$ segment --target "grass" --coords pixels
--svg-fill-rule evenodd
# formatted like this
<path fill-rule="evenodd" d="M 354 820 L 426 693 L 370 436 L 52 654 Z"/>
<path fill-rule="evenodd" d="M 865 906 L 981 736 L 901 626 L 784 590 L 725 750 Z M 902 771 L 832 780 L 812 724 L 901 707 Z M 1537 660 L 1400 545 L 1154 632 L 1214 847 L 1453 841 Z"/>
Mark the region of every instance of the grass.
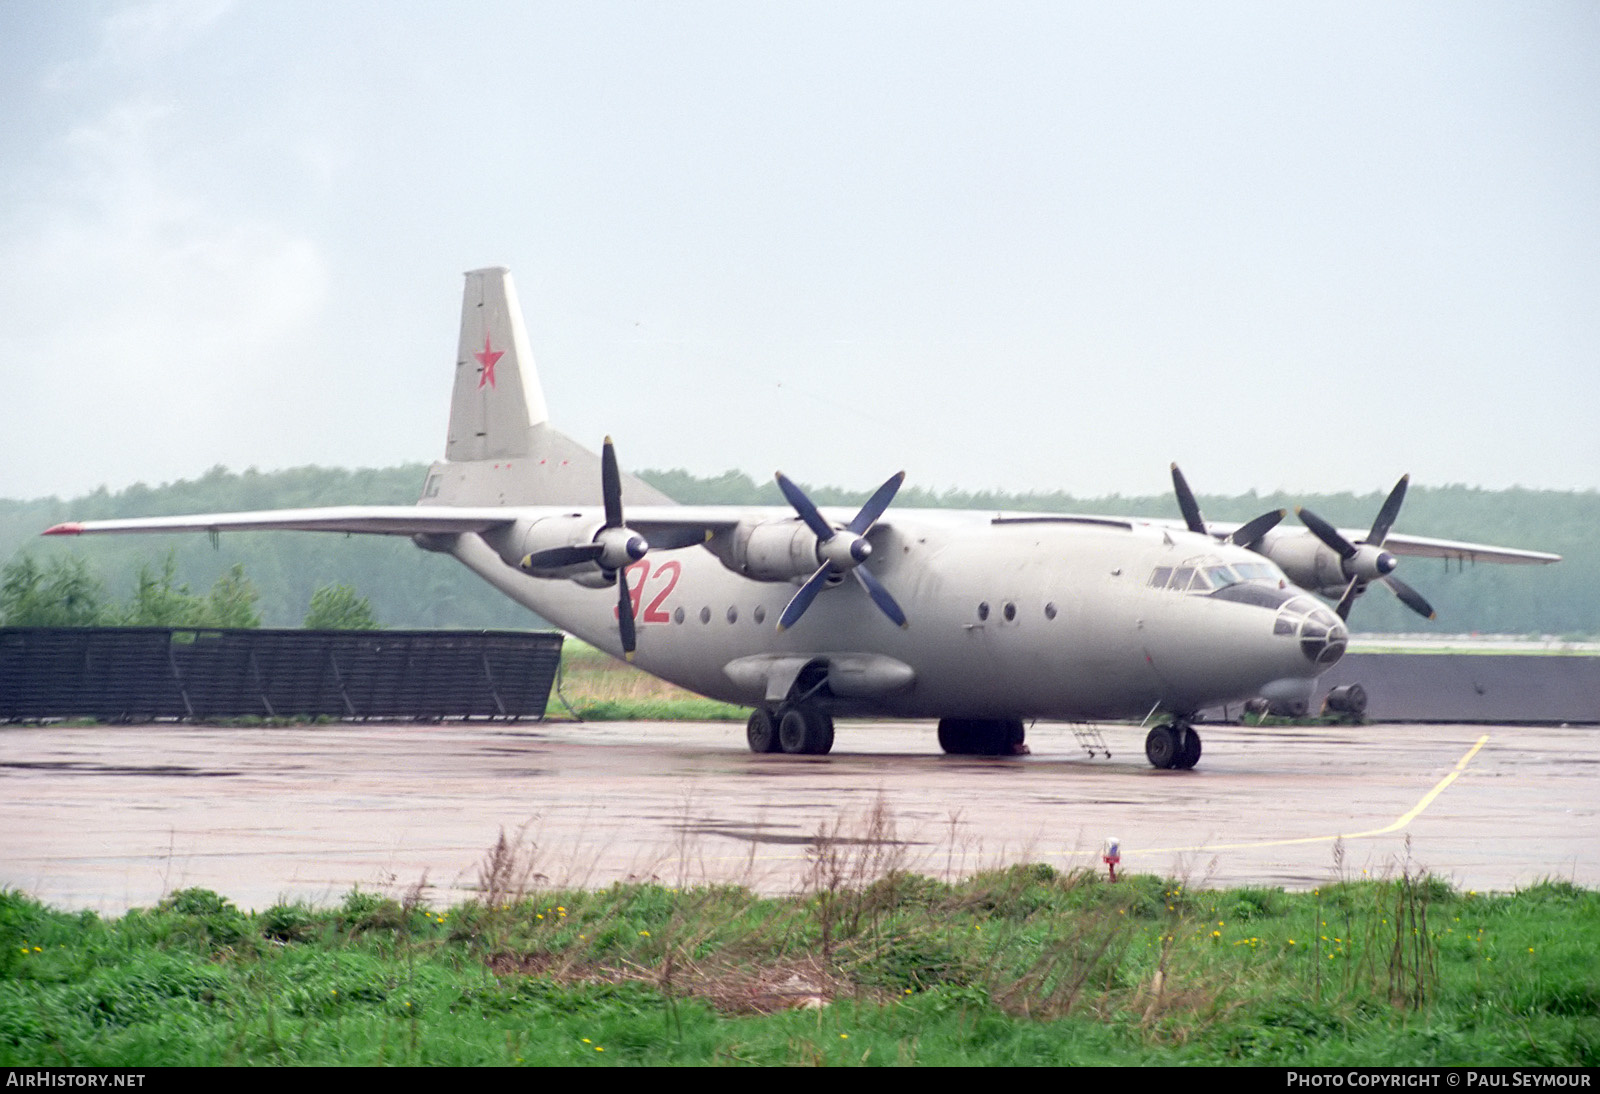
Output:
<path fill-rule="evenodd" d="M 188 889 L 115 920 L 49 909 L 16 892 L 0 893 L 0 1065 L 144 1066 L 242 1064 L 939 1064 L 1596 1065 L 1600 1060 L 1600 894 L 1554 880 L 1511 894 L 1467 893 L 1407 868 L 1375 881 L 1334 877 L 1309 894 L 1262 888 L 1191 890 L 1181 880 L 1135 875 L 1111 885 L 1097 873 L 1025 864 L 946 883 L 902 871 L 891 818 L 879 806 L 861 818 L 821 827 L 811 843 L 811 875 L 798 893 L 768 899 L 736 886 L 685 888 L 632 884 L 591 891 L 541 888 L 532 867 L 537 849 L 503 837 L 484 857 L 476 901 L 432 910 L 412 891 L 395 895 L 352 890 L 337 908 L 285 903 L 250 915 L 209 890 Z"/>
<path fill-rule="evenodd" d="M 560 719 L 575 716 L 584 721 L 648 720 L 667 721 L 744 721 L 749 713 L 747 708 L 708 699 L 650 675 L 591 646 L 569 637 L 563 645 L 561 675 L 547 705 L 547 718 Z"/>

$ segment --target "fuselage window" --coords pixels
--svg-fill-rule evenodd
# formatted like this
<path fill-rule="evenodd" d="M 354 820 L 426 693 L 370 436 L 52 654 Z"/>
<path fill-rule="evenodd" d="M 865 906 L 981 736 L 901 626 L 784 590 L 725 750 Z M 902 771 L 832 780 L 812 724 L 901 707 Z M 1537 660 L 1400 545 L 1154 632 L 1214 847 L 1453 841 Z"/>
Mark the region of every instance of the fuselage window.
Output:
<path fill-rule="evenodd" d="M 1007 602 L 1003 608 L 1003 614 L 1006 621 L 1009 622 L 1014 621 L 1016 614 L 1015 604 L 1011 602 Z"/>
<path fill-rule="evenodd" d="M 758 605 L 753 612 L 753 617 L 756 624 L 763 624 L 766 616 L 764 606 Z"/>
<path fill-rule="evenodd" d="M 729 606 L 726 612 L 727 623 L 732 624 L 737 622 L 738 614 L 737 608 L 734 606 Z"/>
<path fill-rule="evenodd" d="M 700 621 L 704 624 L 708 624 L 711 617 L 711 611 L 709 607 L 703 607 L 699 613 Z"/>
<path fill-rule="evenodd" d="M 987 602 L 980 602 L 977 610 L 977 614 L 980 621 L 986 621 L 989 614 L 989 606 Z"/>
<path fill-rule="evenodd" d="M 1057 615 L 1057 608 L 1053 602 L 1049 602 L 1044 607 L 1044 614 L 1047 620 L 1054 620 Z"/>

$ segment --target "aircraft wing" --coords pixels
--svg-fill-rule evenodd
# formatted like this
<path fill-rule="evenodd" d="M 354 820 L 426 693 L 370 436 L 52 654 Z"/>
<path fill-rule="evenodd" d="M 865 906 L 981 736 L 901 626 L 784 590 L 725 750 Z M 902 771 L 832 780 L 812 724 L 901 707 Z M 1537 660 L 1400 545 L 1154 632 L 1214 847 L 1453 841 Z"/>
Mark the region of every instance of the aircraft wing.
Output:
<path fill-rule="evenodd" d="M 411 536 L 421 534 L 479 533 L 520 520 L 591 511 L 561 507 L 461 507 L 413 505 L 409 506 L 347 506 L 71 522 L 55 525 L 41 534 L 54 536 L 108 534 L 246 531 L 300 531 Z M 755 512 L 766 516 L 769 511 L 715 506 L 652 506 L 629 509 L 628 524 L 649 538 L 653 534 L 669 538 L 693 538 L 691 534 L 722 531 Z M 597 521 L 604 517 L 597 508 L 591 512 Z"/>
<path fill-rule="evenodd" d="M 518 512 L 502 508 L 470 508 L 407 506 L 347 506 L 249 512 L 71 522 L 58 524 L 45 531 L 43 535 L 65 535 L 283 530 L 398 535 L 479 532 L 513 521 Z"/>
<path fill-rule="evenodd" d="M 1448 559 L 1461 562 L 1534 565 L 1562 562 L 1562 555 L 1538 551 L 1418 536 L 1392 532 L 1384 540 L 1383 548 L 1396 555 Z M 1225 537 L 1241 526 L 1235 523 L 1207 521 L 1208 530 L 1220 537 Z M 1351 543 L 1362 543 L 1369 533 L 1367 529 L 1339 529 L 1340 534 Z M 1269 533 L 1270 537 L 1304 533 L 1310 535 L 1309 530 L 1281 526 Z M 1184 526 L 1175 522 L 1160 522 L 1176 528 Z"/>
<path fill-rule="evenodd" d="M 1408 535 L 1391 532 L 1383 542 L 1384 549 L 1396 555 L 1402 555 L 1450 559 L 1458 561 L 1509 564 L 1547 564 L 1562 561 L 1562 555 L 1543 552 Z M 1359 540 L 1366 533 L 1341 532 L 1352 542 Z"/>

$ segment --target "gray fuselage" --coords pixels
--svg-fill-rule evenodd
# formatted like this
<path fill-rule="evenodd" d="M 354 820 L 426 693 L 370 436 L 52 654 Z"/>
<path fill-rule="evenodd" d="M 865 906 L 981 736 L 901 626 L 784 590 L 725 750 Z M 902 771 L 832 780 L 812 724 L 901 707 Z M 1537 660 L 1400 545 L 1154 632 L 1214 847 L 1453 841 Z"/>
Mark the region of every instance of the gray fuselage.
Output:
<path fill-rule="evenodd" d="M 1157 707 L 1179 714 L 1254 696 L 1276 681 L 1310 680 L 1336 661 L 1344 640 L 1344 627 L 1318 606 L 1325 625 L 1306 622 L 1311 600 L 1283 579 L 1251 581 L 1249 590 L 1180 592 L 1150 584 L 1158 568 L 1182 568 L 1195 561 L 1263 567 L 1261 556 L 1191 533 L 1139 526 L 1064 521 L 1000 522 L 943 513 L 903 512 L 873 532 L 872 569 L 905 609 L 909 626 L 896 628 L 850 580 L 825 591 L 795 628 L 779 632 L 774 625 L 799 582 L 753 580 L 735 572 L 704 547 L 652 552 L 628 571 L 639 635 L 636 666 L 712 699 L 754 705 L 764 700 L 761 686 L 727 668 L 752 656 L 831 659 L 860 654 L 910 667 L 909 683 L 834 703 L 839 712 L 880 716 L 1086 719 L 1142 717 Z M 561 628 L 620 657 L 615 592 L 521 573 L 478 536 L 462 536 L 451 553 L 507 593 Z M 1304 641 L 1301 627 L 1331 630 L 1335 644 Z"/>

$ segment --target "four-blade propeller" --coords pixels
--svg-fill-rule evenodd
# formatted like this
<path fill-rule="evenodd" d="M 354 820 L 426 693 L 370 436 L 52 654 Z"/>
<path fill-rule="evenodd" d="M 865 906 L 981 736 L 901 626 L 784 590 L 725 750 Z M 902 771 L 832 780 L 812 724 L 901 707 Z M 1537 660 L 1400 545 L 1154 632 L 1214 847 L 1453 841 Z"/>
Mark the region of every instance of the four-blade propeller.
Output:
<path fill-rule="evenodd" d="M 1340 557 L 1342 572 L 1349 580 L 1335 610 L 1341 619 L 1347 619 L 1350 607 L 1372 581 L 1382 581 L 1410 609 L 1428 619 L 1436 618 L 1434 609 L 1420 594 L 1392 574 L 1399 559 L 1382 549 L 1404 500 L 1410 477 L 1405 474 L 1397 483 L 1381 508 L 1366 538 L 1359 544 L 1351 544 L 1329 523 L 1303 507 L 1296 509 L 1300 519 L 1313 534 Z"/>
<path fill-rule="evenodd" d="M 897 473 L 883 484 L 844 528 L 836 528 L 823 518 L 811 501 L 792 481 L 780 472 L 775 475 L 779 488 L 807 526 L 817 537 L 816 553 L 821 565 L 796 593 L 779 617 L 778 630 L 785 630 L 797 622 L 831 578 L 849 572 L 884 614 L 901 628 L 907 626 L 907 618 L 894 599 L 873 574 L 862 566 L 873 550 L 866 536 L 889 505 L 904 480 L 904 472 Z"/>
<path fill-rule="evenodd" d="M 590 543 L 557 547 L 530 554 L 521 561 L 524 570 L 550 570 L 590 562 L 596 564 L 607 576 L 607 580 L 615 579 L 618 593 L 618 616 L 621 642 L 625 657 L 630 660 L 636 648 L 636 632 L 632 602 L 625 575 L 626 567 L 644 558 L 651 546 L 644 538 L 627 527 L 622 510 L 620 473 L 612 439 L 608 435 L 603 444 L 601 464 L 601 483 L 605 520 Z"/>

